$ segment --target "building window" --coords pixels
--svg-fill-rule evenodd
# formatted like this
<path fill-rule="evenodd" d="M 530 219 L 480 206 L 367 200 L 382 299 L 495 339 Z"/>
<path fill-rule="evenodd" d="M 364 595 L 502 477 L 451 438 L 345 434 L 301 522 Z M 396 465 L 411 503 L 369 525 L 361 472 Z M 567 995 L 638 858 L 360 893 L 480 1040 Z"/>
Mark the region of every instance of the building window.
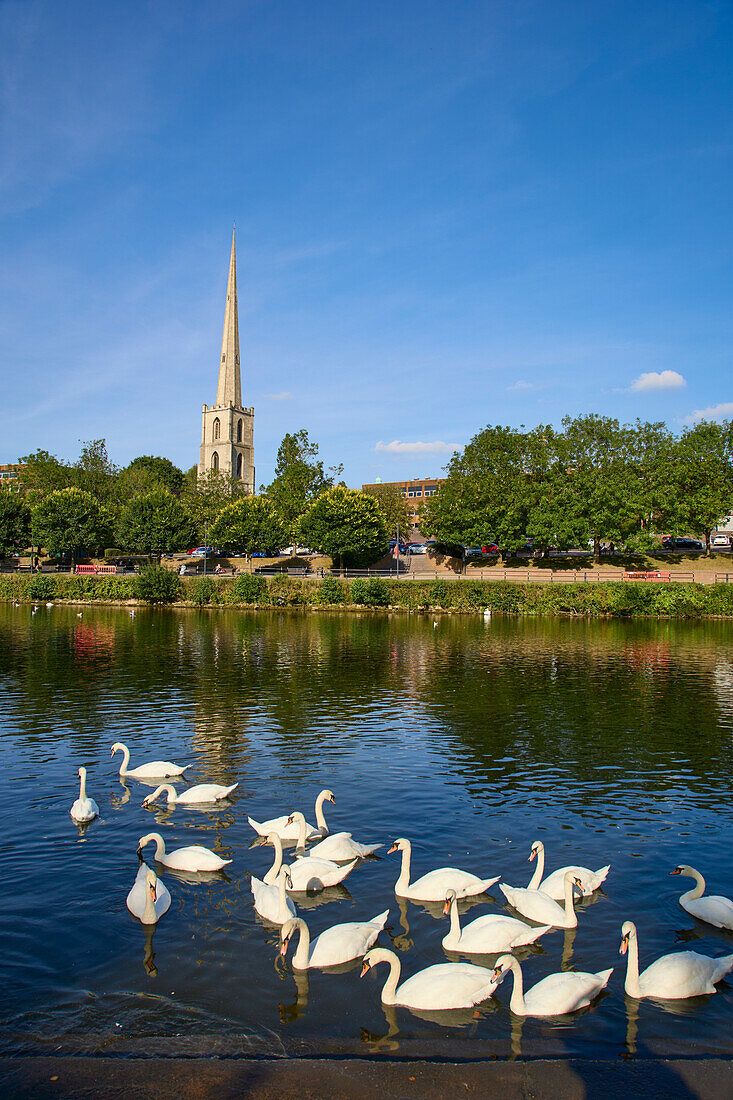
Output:
<path fill-rule="evenodd" d="M 219 459 L 218 452 L 214 451 L 211 457 L 211 469 L 216 473 L 219 469 Z"/>
<path fill-rule="evenodd" d="M 240 418 L 237 425 L 237 442 L 242 442 L 243 428 L 243 424 Z"/>
<path fill-rule="evenodd" d="M 242 476 L 242 455 L 240 452 L 237 456 L 236 469 L 236 474 L 237 478 L 241 480 Z M 240 429 L 241 427 L 241 420 L 240 422 Z"/>
<path fill-rule="evenodd" d="M 437 485 L 426 485 L 424 488 L 424 494 L 426 497 L 434 495 L 437 491 Z"/>
<path fill-rule="evenodd" d="M 410 487 L 408 491 L 408 497 L 413 498 L 422 496 L 422 486 L 418 486 L 416 487 Z"/>
<path fill-rule="evenodd" d="M 218 417 L 214 419 L 212 427 L 212 439 L 215 441 L 220 439 L 221 427 L 220 420 Z"/>

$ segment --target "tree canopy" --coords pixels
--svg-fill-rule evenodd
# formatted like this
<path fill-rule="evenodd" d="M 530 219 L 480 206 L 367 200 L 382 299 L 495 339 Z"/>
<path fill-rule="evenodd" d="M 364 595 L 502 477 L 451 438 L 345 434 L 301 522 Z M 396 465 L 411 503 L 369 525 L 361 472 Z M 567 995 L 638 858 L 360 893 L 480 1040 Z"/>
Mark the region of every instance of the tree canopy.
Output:
<path fill-rule="evenodd" d="M 342 473 L 342 467 L 338 467 L 326 475 L 322 462 L 318 457 L 318 444 L 310 442 L 307 430 L 302 428 L 298 432 L 285 435 L 278 449 L 274 479 L 267 488 L 262 487 L 286 526 L 289 539 L 295 542 L 297 522 L 306 512 L 310 506 L 324 491 L 333 486 L 334 478 Z"/>
<path fill-rule="evenodd" d="M 366 493 L 339 486 L 327 490 L 319 496 L 299 522 L 298 527 L 299 537 L 310 547 L 329 556 L 341 566 L 348 565 L 357 567 L 367 565 L 386 554 L 388 547 L 387 527 L 383 515 L 375 498 Z"/>
<path fill-rule="evenodd" d="M 162 487 L 174 494 L 181 493 L 184 477 L 183 472 L 168 459 L 160 456 L 144 455 L 134 459 L 119 472 L 119 480 L 120 494 L 123 498 L 146 493 L 157 487 Z"/>
<path fill-rule="evenodd" d="M 259 496 L 250 496 L 241 498 L 226 505 L 221 511 L 210 529 L 209 536 L 212 543 L 225 551 L 244 550 L 248 558 L 255 552 L 277 551 L 282 547 L 287 537 L 285 526 L 267 497 Z"/>
<path fill-rule="evenodd" d="M 407 499 L 394 486 L 382 484 L 373 486 L 366 492 L 375 498 L 384 519 L 389 537 L 396 537 L 398 527 L 400 534 L 400 538 L 407 538 L 412 526 L 408 512 Z"/>
<path fill-rule="evenodd" d="M 90 553 L 100 548 L 110 535 L 100 505 L 90 493 L 73 487 L 52 491 L 32 507 L 33 534 L 38 543 L 51 554 L 69 553 L 75 556 L 81 553 Z"/>
<path fill-rule="evenodd" d="M 28 546 L 30 539 L 30 510 L 21 495 L 4 488 L 0 492 L 0 558 L 12 552 L 17 552 Z"/>
<path fill-rule="evenodd" d="M 164 489 L 159 488 L 141 496 L 133 498 L 121 511 L 115 534 L 116 541 L 122 548 L 138 553 L 155 553 L 159 555 L 165 552 L 180 551 L 191 545 L 195 538 L 195 526 L 190 515 L 179 501 Z"/>

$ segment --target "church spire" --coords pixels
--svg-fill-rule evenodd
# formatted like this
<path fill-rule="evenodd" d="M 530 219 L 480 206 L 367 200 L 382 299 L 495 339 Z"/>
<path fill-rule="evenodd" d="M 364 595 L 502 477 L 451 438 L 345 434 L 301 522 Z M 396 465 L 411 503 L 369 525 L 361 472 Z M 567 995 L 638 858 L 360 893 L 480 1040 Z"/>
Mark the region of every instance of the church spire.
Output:
<path fill-rule="evenodd" d="M 241 408 L 241 380 L 239 346 L 235 240 L 235 228 L 233 228 L 230 262 L 218 383 L 216 401 L 216 406 L 225 406 L 231 404 Z"/>

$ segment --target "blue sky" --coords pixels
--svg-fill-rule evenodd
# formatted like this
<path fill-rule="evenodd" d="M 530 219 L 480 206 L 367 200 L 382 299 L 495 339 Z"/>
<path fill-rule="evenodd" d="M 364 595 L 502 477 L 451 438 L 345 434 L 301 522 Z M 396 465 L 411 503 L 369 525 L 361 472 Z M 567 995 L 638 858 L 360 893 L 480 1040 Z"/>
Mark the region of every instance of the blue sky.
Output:
<path fill-rule="evenodd" d="M 501 0 L 358 0 L 89 2 L 4 0 L 0 8 L 0 367 L 3 399 L 0 462 L 42 447 L 71 460 L 81 440 L 106 436 L 111 457 L 122 465 L 140 453 L 164 454 L 186 469 L 198 460 L 201 404 L 215 398 L 232 221 L 236 221 L 244 401 L 254 405 L 257 482 L 269 480 L 281 435 L 306 426 L 328 465 L 343 462 L 348 483 L 439 474 L 451 452 L 489 423 L 534 425 L 581 412 L 665 420 L 676 429 L 702 414 L 731 417 L 731 169 L 733 8 L 716 0 Z"/>

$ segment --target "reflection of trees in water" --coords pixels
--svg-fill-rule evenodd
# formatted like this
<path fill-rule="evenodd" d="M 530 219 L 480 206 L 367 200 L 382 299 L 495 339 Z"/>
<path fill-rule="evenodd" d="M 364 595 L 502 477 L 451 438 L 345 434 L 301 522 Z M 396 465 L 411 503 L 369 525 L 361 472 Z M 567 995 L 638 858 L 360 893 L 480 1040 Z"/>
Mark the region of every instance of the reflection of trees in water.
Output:
<path fill-rule="evenodd" d="M 583 799 L 596 800 L 616 793 L 620 772 L 629 784 L 650 791 L 667 790 L 670 753 L 706 783 L 728 780 L 729 731 L 718 724 L 731 714 L 731 667 L 726 658 L 728 626 L 723 623 L 583 621 L 466 617 L 442 618 L 435 630 L 429 617 L 265 612 L 144 612 L 131 619 L 124 610 L 85 607 L 82 621 L 70 607 L 37 614 L 0 606 L 0 636 L 6 704 L 26 738 L 46 738 L 51 728 L 84 732 L 84 744 L 109 738 L 111 706 L 124 725 L 128 705 L 133 729 L 149 709 L 148 721 L 183 722 L 189 731 L 193 705 L 193 746 L 209 772 L 228 782 L 246 775 L 263 741 L 284 766 L 304 771 L 319 764 L 327 750 L 343 751 L 349 738 L 360 739 L 367 718 L 374 725 L 381 710 L 431 725 L 428 737 L 440 751 L 468 753 L 484 777 L 524 780 L 533 762 L 538 762 L 537 783 L 549 789 L 569 773 L 584 785 Z"/>

